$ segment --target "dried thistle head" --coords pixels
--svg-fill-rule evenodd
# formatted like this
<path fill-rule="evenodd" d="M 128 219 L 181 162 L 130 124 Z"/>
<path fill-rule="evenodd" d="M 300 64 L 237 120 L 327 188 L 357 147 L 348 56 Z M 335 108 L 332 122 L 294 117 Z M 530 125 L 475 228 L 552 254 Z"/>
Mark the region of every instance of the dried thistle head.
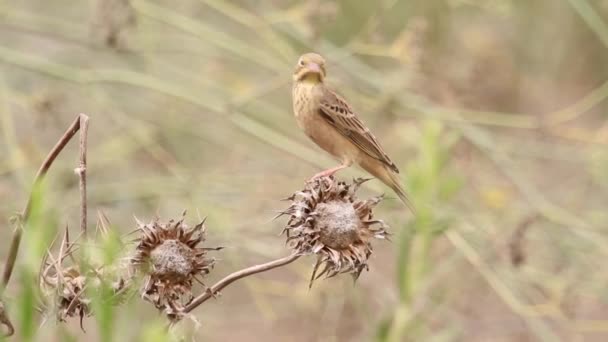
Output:
<path fill-rule="evenodd" d="M 388 226 L 381 220 L 373 219 L 373 208 L 382 200 L 383 196 L 378 196 L 365 200 L 357 199 L 356 192 L 365 179 L 356 179 L 349 184 L 331 177 L 322 177 L 309 182 L 303 190 L 295 193 L 289 199 L 291 204 L 284 214 L 291 216 L 283 232 L 287 235 L 287 243 L 296 251 L 303 254 L 314 254 L 318 255 L 317 261 L 314 267 L 310 283 L 324 275 L 328 278 L 341 273 L 351 273 L 356 281 L 362 270 L 368 268 L 367 261 L 372 253 L 371 241 L 375 238 L 380 239 L 386 239 L 388 235 L 386 230 Z"/>
<path fill-rule="evenodd" d="M 172 219 L 167 222 L 161 222 L 158 218 L 147 224 L 138 221 L 138 229 L 141 233 L 135 253 L 131 261 L 142 273 L 146 275 L 145 284 L 142 290 L 142 297 L 154 304 L 156 308 L 162 311 L 171 319 L 179 319 L 183 308 L 193 299 L 192 290 L 194 279 L 204 286 L 201 278 L 210 272 L 214 265 L 216 259 L 207 257 L 208 250 L 218 250 L 222 248 L 207 248 L 199 245 L 205 240 L 206 228 L 203 221 L 191 228 L 184 223 L 185 211 L 181 219 L 176 221 Z"/>
<path fill-rule="evenodd" d="M 85 292 L 86 276 L 83 275 L 78 268 L 72 266 L 65 268 L 58 266 L 57 263 L 54 263 L 45 265 L 45 270 L 42 275 L 40 284 L 44 294 L 48 297 L 54 297 L 55 301 L 54 306 L 57 318 L 61 322 L 65 322 L 68 317 L 80 317 L 81 327 L 84 317 L 90 315 L 90 306 L 91 300 L 87 297 Z"/>
<path fill-rule="evenodd" d="M 43 296 L 44 310 L 52 307 L 59 322 L 65 322 L 68 317 L 79 317 L 81 328 L 83 328 L 83 319 L 91 314 L 91 299 L 88 294 L 87 290 L 97 291 L 102 286 L 108 283 L 115 299 L 119 299 L 113 303 L 119 303 L 128 286 L 128 281 L 111 271 L 113 265 L 104 265 L 98 266 L 90 264 L 88 260 L 77 260 L 74 252 L 82 246 L 70 242 L 67 226 L 57 257 L 53 256 L 50 252 L 43 258 L 39 275 L 39 285 Z M 52 298 L 52 304 L 49 303 L 48 298 Z"/>

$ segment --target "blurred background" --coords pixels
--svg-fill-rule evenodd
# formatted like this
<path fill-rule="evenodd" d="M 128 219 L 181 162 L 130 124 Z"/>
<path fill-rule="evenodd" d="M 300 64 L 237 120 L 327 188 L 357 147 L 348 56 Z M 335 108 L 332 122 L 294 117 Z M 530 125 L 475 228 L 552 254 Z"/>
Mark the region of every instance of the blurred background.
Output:
<path fill-rule="evenodd" d="M 189 223 L 208 215 L 209 246 L 227 246 L 206 283 L 213 283 L 234 270 L 289 254 L 280 233 L 284 220 L 270 220 L 288 204 L 279 200 L 302 187 L 307 177 L 336 164 L 298 130 L 291 109 L 291 74 L 300 53 L 317 51 L 328 59 L 328 83 L 346 97 L 401 169 L 404 183 L 420 212 L 416 219 L 406 211 L 391 191 L 376 181 L 368 182 L 361 195 L 388 194 L 375 213 L 391 225 L 392 242 L 376 241 L 368 272 L 363 273 L 355 286 L 348 275 L 317 282 L 310 291 L 307 286 L 314 258 L 306 258 L 288 266 L 239 281 L 193 312 L 200 326 L 187 319 L 182 328 L 188 339 L 219 341 L 599 341 L 608 340 L 608 273 L 604 265 L 608 252 L 608 87 L 608 0 L 476 1 L 472 0 L 294 1 L 223 0 L 146 1 L 142 0 L 48 1 L 0 2 L 0 220 L 3 232 L 0 250 L 6 256 L 11 229 L 9 218 L 24 207 L 36 170 L 51 147 L 80 112 L 90 115 L 88 184 L 90 225 L 95 224 L 97 210 L 103 210 L 115 228 L 124 233 L 135 229 L 134 215 L 142 219 L 178 217 L 187 208 Z M 46 183 L 41 227 L 51 230 L 78 226 L 77 142 L 73 140 L 51 169 Z M 117 340 L 152 341 L 162 319 L 149 304 L 135 300 L 114 312 L 112 335 Z M 39 331 L 37 340 L 97 339 L 95 318 L 84 321 L 88 334 L 81 333 L 77 319 L 57 327 L 51 318 Z M 5 297 L 17 326 L 25 314 L 10 299 L 20 296 L 20 278 L 16 274 Z M 354 167 L 339 174 L 343 179 L 367 175 Z"/>

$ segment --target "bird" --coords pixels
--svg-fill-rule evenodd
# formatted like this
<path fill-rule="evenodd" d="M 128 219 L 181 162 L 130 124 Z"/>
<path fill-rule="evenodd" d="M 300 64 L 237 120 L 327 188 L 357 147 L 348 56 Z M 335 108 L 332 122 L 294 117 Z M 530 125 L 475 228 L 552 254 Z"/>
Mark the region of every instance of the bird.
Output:
<path fill-rule="evenodd" d="M 310 180 L 334 175 L 338 171 L 356 164 L 391 188 L 405 205 L 415 214 L 415 209 L 400 182 L 399 175 L 399 169 L 386 153 L 376 138 L 358 116 L 345 99 L 333 91 L 325 84 L 326 74 L 326 65 L 325 60 L 321 55 L 312 52 L 304 54 L 298 59 L 293 75 L 292 99 L 294 116 L 298 125 L 311 140 L 324 150 L 340 161 L 340 165 L 315 174 Z"/>

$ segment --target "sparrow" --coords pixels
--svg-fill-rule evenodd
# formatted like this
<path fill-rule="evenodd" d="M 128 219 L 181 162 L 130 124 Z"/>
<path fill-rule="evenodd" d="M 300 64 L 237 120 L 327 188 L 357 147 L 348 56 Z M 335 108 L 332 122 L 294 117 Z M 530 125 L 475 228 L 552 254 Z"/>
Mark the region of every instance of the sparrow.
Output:
<path fill-rule="evenodd" d="M 358 117 L 346 100 L 327 87 L 325 83 L 326 73 L 325 60 L 321 55 L 314 53 L 306 53 L 299 58 L 293 74 L 292 98 L 294 114 L 298 125 L 311 140 L 324 150 L 339 160 L 341 164 L 336 167 L 325 170 L 314 175 L 311 180 L 321 177 L 331 176 L 338 171 L 356 164 L 394 190 L 403 203 L 414 213 L 414 207 L 400 183 L 398 168 L 386 153 L 376 138 Z"/>

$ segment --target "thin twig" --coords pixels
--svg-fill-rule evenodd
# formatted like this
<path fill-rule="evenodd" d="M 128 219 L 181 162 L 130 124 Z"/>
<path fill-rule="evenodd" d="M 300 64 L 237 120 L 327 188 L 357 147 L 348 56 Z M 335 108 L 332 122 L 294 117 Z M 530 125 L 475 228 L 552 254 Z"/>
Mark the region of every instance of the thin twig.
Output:
<path fill-rule="evenodd" d="M 303 254 L 294 253 L 290 255 L 270 262 L 249 267 L 235 272 L 227 276 L 212 286 L 205 292 L 194 299 L 184 309 L 184 313 L 188 313 L 215 295 L 224 288 L 235 281 L 248 276 L 266 271 L 286 265 L 298 259 Z"/>
<path fill-rule="evenodd" d="M 21 242 L 23 226 L 27 223 L 30 215 L 34 194 L 39 187 L 46 174 L 56 158 L 67 144 L 80 128 L 80 115 L 70 126 L 49 153 L 41 165 L 36 175 L 31 192 L 26 205 L 20 216 L 10 244 L 9 253 L 4 268 L 2 282 L 2 287 L 6 288 L 10 280 L 18 252 L 20 243 Z"/>
<path fill-rule="evenodd" d="M 541 218 L 540 213 L 535 212 L 527 217 L 519 223 L 514 231 L 508 241 L 508 247 L 511 263 L 514 267 L 518 267 L 525 262 L 526 258 L 525 243 L 525 236 L 530 227 L 533 223 Z"/>
<path fill-rule="evenodd" d="M 80 206 L 80 231 L 86 239 L 87 233 L 87 209 L 86 186 L 86 179 L 87 163 L 86 159 L 87 149 L 87 145 L 88 125 L 89 117 L 84 114 L 80 114 L 79 117 L 80 124 L 79 161 L 79 167 L 74 170 L 78 174 L 79 178 Z"/>
<path fill-rule="evenodd" d="M 0 302 L 0 323 L 6 327 L 7 331 L 4 335 L 4 337 L 8 337 L 13 335 L 15 331 L 14 327 L 8 316 L 4 303 L 1 299 Z"/>

